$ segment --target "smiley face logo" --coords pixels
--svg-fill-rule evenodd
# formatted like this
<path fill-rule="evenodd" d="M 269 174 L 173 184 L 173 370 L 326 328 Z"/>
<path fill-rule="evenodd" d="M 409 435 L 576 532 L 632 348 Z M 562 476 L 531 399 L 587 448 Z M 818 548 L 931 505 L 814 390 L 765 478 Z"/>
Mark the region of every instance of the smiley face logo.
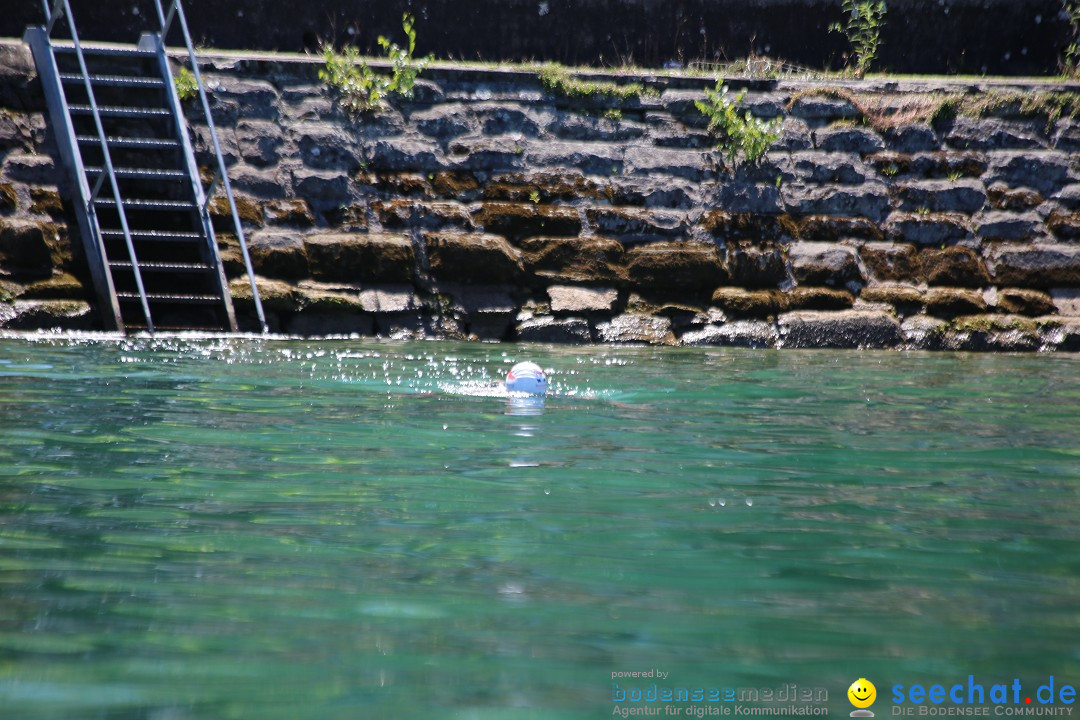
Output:
<path fill-rule="evenodd" d="M 853 716 L 867 716 L 872 717 L 874 713 L 864 710 L 875 702 L 876 698 L 876 688 L 872 683 L 864 678 L 858 678 L 848 689 L 848 697 L 853 706 L 859 709 L 859 710 L 850 714 Z"/>

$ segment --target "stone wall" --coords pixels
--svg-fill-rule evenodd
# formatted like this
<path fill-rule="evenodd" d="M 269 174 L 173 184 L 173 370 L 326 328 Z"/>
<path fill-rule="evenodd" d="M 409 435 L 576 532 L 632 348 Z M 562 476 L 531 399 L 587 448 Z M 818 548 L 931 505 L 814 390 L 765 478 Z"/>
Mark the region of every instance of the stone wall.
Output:
<path fill-rule="evenodd" d="M 666 62 L 733 60 L 755 52 L 816 68 L 838 67 L 848 47 L 842 35 L 828 32 L 828 25 L 842 19 L 841 0 L 472 0 L 410 0 L 398 3 L 369 0 L 306 0 L 300 6 L 293 0 L 184 0 L 194 39 L 207 47 L 291 51 L 315 50 L 322 39 L 357 44 L 368 53 L 378 53 L 377 37 L 381 34 L 401 42 L 401 13 L 407 9 L 417 16 L 418 52 L 444 58 L 493 61 L 550 60 L 570 64 L 662 66 Z M 1062 13 L 1062 0 L 888 0 L 888 14 L 883 28 L 878 67 L 894 72 L 1030 75 L 1057 72 L 1062 53 L 1071 38 Z M 87 38 L 131 43 L 155 21 L 151 0 L 70 0 L 82 34 Z M 43 22 L 40 1 L 9 2 L 0 17 L 0 36 L 20 37 L 27 25 Z"/>
<path fill-rule="evenodd" d="M 295 334 L 368 334 L 565 342 L 632 342 L 797 347 L 891 347 L 986 350 L 1080 350 L 1080 123 L 1048 117 L 1049 99 L 1061 87 L 905 82 L 854 83 L 824 90 L 800 83 L 752 82 L 746 103 L 758 116 L 784 118 L 784 136 L 758 167 L 726 167 L 693 103 L 709 83 L 701 78 L 638 77 L 656 93 L 623 103 L 602 96 L 573 101 L 546 93 L 533 72 L 438 67 L 424 73 L 412 101 L 395 101 L 387 111 L 355 118 L 341 111 L 316 77 L 317 65 L 305 59 L 207 56 L 204 69 L 272 329 Z M 85 272 L 68 238 L 75 230 L 25 50 L 0 45 L 0 226 L 0 324 L 15 327 L 94 325 Z M 221 214 L 219 238 L 241 321 L 253 328 L 251 299 L 228 218 Z M 981 107 L 979 115 L 932 113 L 947 95 Z M 201 161 L 208 164 L 205 129 L 194 126 Z"/>

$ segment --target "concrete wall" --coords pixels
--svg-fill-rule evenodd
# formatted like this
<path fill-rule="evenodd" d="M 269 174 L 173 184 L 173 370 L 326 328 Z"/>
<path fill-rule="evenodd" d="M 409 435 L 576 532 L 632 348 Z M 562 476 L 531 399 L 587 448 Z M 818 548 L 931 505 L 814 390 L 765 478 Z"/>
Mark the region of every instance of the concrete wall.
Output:
<path fill-rule="evenodd" d="M 417 16 L 419 51 L 443 58 L 474 60 L 553 60 L 565 63 L 614 66 L 627 63 L 657 68 L 667 61 L 734 59 L 755 52 L 813 67 L 837 66 L 848 46 L 840 35 L 827 33 L 827 26 L 841 18 L 841 0 L 414 0 L 392 3 L 367 0 L 272 0 L 186 0 L 194 39 L 208 47 L 293 51 L 314 50 L 322 38 L 353 43 L 374 53 L 378 36 L 400 37 L 402 11 L 409 10 Z M 1060 0 L 889 0 L 879 66 L 897 73 L 1039 74 L 1054 73 L 1069 36 Z M 132 43 L 156 15 L 150 0 L 71 0 L 83 36 L 95 39 Z M 36 0 L 11 3 L 0 16 L 0 36 L 21 37 L 25 25 L 42 23 L 42 9 Z"/>
<path fill-rule="evenodd" d="M 1036 350 L 1080 348 L 1080 123 L 1024 110 L 1008 93 L 1034 98 L 1061 88 L 859 82 L 821 96 L 804 84 L 760 83 L 752 86 L 747 103 L 760 116 L 784 116 L 784 136 L 759 167 L 726 168 L 693 105 L 707 83 L 697 78 L 638 77 L 658 94 L 621 104 L 619 120 L 603 117 L 616 100 L 572 101 L 545 93 L 534 73 L 436 68 L 424 73 L 412 101 L 397 101 L 385 112 L 353 118 L 339 109 L 306 59 L 214 57 L 205 61 L 216 115 L 273 329 L 298 334 L 349 333 L 547 341 Z M 0 323 L 10 327 L 94 325 L 78 252 L 66 239 L 75 230 L 61 201 L 66 192 L 21 46 L 0 47 L 0 155 L 0 283 L 9 301 L 0 304 Z M 903 109 L 936 107 L 947 92 L 984 102 L 984 116 L 868 125 L 856 105 Z M 251 305 L 234 239 L 222 233 L 220 240 L 240 315 L 251 328 Z M 207 164 L 205 131 L 195 127 L 201 160 Z"/>

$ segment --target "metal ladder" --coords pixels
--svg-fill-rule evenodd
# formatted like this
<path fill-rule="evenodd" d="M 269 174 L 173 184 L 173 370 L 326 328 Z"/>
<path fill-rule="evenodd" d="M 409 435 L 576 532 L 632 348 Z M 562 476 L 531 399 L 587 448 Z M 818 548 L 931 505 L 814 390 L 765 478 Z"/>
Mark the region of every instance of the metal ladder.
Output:
<path fill-rule="evenodd" d="M 224 191 L 251 285 L 258 322 L 265 334 L 267 326 L 242 228 L 180 0 L 174 0 L 166 14 L 160 0 L 154 0 L 161 32 L 143 34 L 137 46 L 84 46 L 80 42 L 68 0 L 43 0 L 47 25 L 27 28 L 23 39 L 30 45 L 46 99 L 62 160 L 73 180 L 77 220 L 105 325 L 120 331 L 168 329 L 237 330 L 237 325 L 209 210 L 219 184 Z M 212 182 L 203 188 L 164 42 L 173 21 L 178 19 L 218 166 Z M 53 42 L 52 33 L 63 18 L 71 32 L 70 42 Z"/>

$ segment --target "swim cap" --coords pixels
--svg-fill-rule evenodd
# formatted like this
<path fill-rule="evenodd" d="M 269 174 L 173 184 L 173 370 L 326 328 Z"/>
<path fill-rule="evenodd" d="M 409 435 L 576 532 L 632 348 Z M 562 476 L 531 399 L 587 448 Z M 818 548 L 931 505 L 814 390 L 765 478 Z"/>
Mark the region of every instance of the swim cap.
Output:
<path fill-rule="evenodd" d="M 527 361 L 514 365 L 508 373 L 506 379 L 506 391 L 514 393 L 521 393 L 533 395 L 545 395 L 547 382 L 544 371 L 535 363 Z"/>

